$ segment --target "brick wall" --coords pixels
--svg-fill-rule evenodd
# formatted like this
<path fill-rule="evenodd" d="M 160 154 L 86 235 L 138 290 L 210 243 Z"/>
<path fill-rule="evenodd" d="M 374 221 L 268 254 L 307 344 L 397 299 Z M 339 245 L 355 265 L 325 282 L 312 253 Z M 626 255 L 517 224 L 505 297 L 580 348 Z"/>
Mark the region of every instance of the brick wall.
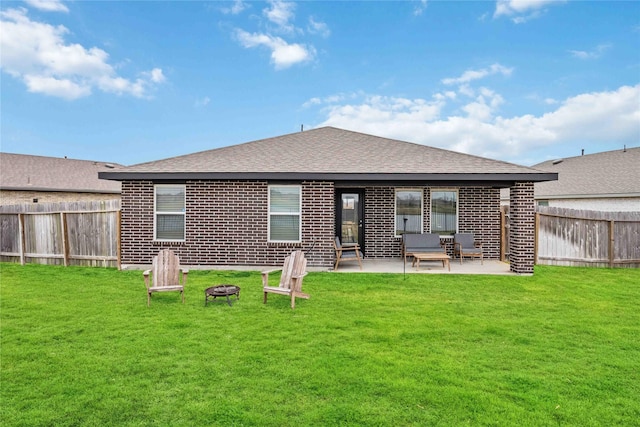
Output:
<path fill-rule="evenodd" d="M 510 257 L 510 270 L 519 274 L 533 274 L 534 260 L 535 216 L 534 191 L 534 185 L 530 182 L 519 182 L 510 188 L 510 229 L 509 233 Z"/>
<path fill-rule="evenodd" d="M 150 181 L 127 181 L 122 183 L 122 264 L 148 264 L 160 248 L 173 248 L 180 256 L 184 265 L 280 265 L 287 254 L 298 248 L 307 250 L 314 245 L 308 256 L 310 267 L 332 267 L 335 257 L 332 241 L 335 234 L 335 191 L 333 182 L 302 182 L 302 244 L 267 243 L 268 211 L 268 181 L 187 181 L 186 186 L 187 212 L 186 242 L 153 242 L 153 214 L 154 184 Z M 486 258 L 499 258 L 500 234 L 499 190 L 483 187 L 461 187 L 459 191 L 459 228 L 461 232 L 473 232 L 483 242 Z M 395 236 L 395 187 L 391 186 L 365 187 L 365 255 L 369 258 L 391 258 L 400 256 L 401 239 Z M 424 205 L 423 219 L 425 232 L 430 229 L 430 189 L 425 187 L 423 191 Z M 450 243 L 447 250 L 453 251 Z"/>
<path fill-rule="evenodd" d="M 389 187 L 369 187 L 365 188 L 365 219 L 364 223 L 365 231 L 365 256 L 369 258 L 387 258 L 400 256 L 400 239 L 395 237 L 395 187 L 387 186 Z"/>
<path fill-rule="evenodd" d="M 459 221 L 458 230 L 462 233 L 474 233 L 476 240 L 482 241 L 484 257 L 492 259 L 499 259 L 500 255 L 500 190 L 488 187 L 461 187 L 459 190 Z"/>
<path fill-rule="evenodd" d="M 500 249 L 500 193 L 498 189 L 487 187 L 459 187 L 458 192 L 459 214 L 458 227 L 459 231 L 474 233 L 477 239 L 482 242 L 485 257 L 491 259 L 499 259 Z M 399 257 L 401 252 L 401 239 L 395 236 L 395 186 L 386 187 L 366 187 L 365 192 L 365 239 L 366 243 L 365 256 L 372 258 L 382 258 Z M 423 188 L 423 232 L 430 232 L 430 188 Z M 447 251 L 451 256 L 453 252 L 452 239 L 441 239 L 446 245 Z"/>
<path fill-rule="evenodd" d="M 268 209 L 268 183 L 264 181 L 186 181 L 186 237 L 184 242 L 153 242 L 154 184 L 149 181 L 127 181 L 122 183 L 122 264 L 148 264 L 160 248 L 173 248 L 179 255 L 184 265 L 280 265 L 291 251 L 300 248 L 307 250 L 316 242 L 308 257 L 309 266 L 331 266 L 334 255 L 332 241 L 335 219 L 333 182 L 302 182 L 302 244 L 267 243 Z"/>

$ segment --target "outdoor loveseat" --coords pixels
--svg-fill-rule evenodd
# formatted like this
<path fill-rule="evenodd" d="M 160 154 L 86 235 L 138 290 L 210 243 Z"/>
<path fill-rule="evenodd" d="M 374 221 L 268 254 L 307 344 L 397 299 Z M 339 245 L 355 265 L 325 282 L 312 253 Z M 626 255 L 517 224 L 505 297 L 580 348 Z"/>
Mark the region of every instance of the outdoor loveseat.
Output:
<path fill-rule="evenodd" d="M 402 252 L 404 257 L 404 261 L 406 262 L 406 258 L 414 253 L 444 253 L 445 249 L 440 242 L 440 235 L 433 233 L 424 233 L 420 234 L 403 234 L 403 243 Z"/>

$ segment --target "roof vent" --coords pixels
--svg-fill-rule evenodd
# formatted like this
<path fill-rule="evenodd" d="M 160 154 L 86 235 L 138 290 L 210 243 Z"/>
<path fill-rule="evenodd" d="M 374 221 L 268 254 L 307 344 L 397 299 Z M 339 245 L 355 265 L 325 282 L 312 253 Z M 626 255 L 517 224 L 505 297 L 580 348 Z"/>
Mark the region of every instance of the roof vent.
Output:
<path fill-rule="evenodd" d="M 554 161 L 553 160 L 552 164 L 555 165 L 559 164 L 563 162 L 563 159 L 558 159 Z"/>
<path fill-rule="evenodd" d="M 110 163 L 106 163 L 104 166 L 107 168 L 108 168 L 112 169 L 116 167 L 114 165 Z"/>

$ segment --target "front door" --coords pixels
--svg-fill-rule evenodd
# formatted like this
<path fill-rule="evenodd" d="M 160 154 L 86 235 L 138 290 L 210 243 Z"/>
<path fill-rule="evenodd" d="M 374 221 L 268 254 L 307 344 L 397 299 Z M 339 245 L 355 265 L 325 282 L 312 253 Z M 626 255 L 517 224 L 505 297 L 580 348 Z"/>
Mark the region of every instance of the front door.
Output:
<path fill-rule="evenodd" d="M 359 244 L 362 252 L 365 253 L 364 236 L 364 191 L 361 189 L 337 189 L 336 212 L 337 221 L 336 226 L 336 232 L 343 244 L 355 243 Z"/>

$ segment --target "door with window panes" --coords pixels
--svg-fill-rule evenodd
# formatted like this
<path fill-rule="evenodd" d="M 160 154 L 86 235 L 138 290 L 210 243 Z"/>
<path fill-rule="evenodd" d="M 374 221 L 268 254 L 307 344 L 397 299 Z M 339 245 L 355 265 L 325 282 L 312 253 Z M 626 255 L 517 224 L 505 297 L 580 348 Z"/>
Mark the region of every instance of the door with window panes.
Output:
<path fill-rule="evenodd" d="M 336 233 L 340 238 L 343 245 L 358 244 L 364 254 L 365 249 L 364 230 L 364 190 L 360 189 L 337 189 L 336 212 Z"/>

